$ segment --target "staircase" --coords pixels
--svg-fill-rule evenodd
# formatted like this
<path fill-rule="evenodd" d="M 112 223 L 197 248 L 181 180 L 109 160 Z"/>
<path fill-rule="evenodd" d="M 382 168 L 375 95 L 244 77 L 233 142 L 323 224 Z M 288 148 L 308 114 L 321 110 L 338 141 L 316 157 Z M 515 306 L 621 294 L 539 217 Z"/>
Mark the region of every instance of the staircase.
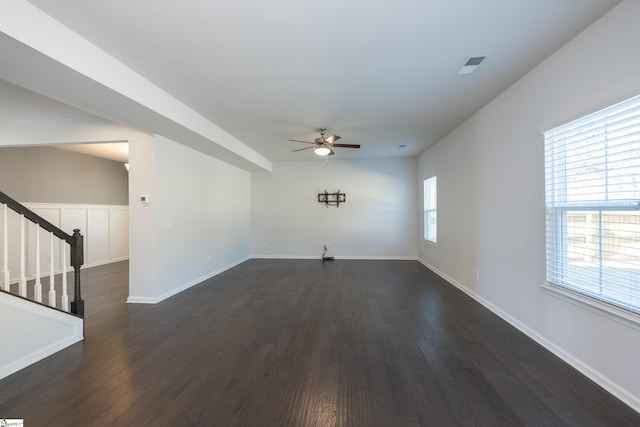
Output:
<path fill-rule="evenodd" d="M 27 208 L 0 191 L 0 250 L 1 258 L 0 285 L 0 323 L 12 326 L 2 333 L 3 350 L 0 354 L 0 379 L 83 339 L 84 302 L 81 297 L 80 269 L 83 264 L 83 236 L 78 229 L 68 234 L 44 218 Z M 72 275 L 74 295 L 69 303 L 68 284 L 68 275 Z"/>

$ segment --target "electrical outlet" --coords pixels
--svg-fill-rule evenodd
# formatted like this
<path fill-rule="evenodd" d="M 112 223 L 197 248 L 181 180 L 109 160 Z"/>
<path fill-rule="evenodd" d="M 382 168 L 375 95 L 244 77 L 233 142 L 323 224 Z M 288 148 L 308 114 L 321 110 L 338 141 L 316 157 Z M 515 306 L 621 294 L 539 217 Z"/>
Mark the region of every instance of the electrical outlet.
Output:
<path fill-rule="evenodd" d="M 331 244 L 331 243 L 326 242 L 328 243 L 324 243 L 323 246 L 324 252 L 323 250 L 322 260 L 323 262 L 328 261 L 333 261 L 334 259 L 335 258 L 331 256 L 327 256 L 327 253 Z"/>

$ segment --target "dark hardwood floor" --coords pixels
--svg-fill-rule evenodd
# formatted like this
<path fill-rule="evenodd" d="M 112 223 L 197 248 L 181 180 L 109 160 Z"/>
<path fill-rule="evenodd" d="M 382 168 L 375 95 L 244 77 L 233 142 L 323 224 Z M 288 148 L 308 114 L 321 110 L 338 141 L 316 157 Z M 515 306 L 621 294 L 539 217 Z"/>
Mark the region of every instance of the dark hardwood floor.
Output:
<path fill-rule="evenodd" d="M 122 262 L 83 271 L 86 316 L 84 341 L 0 381 L 0 418 L 23 418 L 26 426 L 543 426 L 640 426 L 640 416 L 525 336 L 418 263 L 411 261 L 250 260 L 157 305 L 127 305 L 128 263 Z"/>

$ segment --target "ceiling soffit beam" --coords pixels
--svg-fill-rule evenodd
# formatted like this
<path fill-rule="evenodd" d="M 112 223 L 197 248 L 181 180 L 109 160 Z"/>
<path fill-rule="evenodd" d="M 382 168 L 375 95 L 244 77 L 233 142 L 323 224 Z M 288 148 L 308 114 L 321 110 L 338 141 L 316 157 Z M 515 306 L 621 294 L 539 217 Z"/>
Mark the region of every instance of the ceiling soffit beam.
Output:
<path fill-rule="evenodd" d="M 260 170 L 271 171 L 271 162 L 224 130 L 117 60 L 32 5 L 24 0 L 10 0 L 3 7 L 3 12 L 0 16 L 0 31 L 7 36 L 0 39 L 0 50 L 3 54 L 3 63 L 0 67 L 0 78 L 57 100 L 100 116 L 151 133 L 160 134 L 175 141 L 249 171 Z"/>

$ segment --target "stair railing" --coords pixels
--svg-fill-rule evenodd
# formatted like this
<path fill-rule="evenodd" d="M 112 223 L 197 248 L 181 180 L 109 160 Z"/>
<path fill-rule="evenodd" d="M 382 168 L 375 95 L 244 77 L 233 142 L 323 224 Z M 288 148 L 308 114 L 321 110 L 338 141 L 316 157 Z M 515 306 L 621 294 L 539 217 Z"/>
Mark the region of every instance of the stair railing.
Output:
<path fill-rule="evenodd" d="M 61 310 L 84 317 L 84 302 L 81 296 L 80 269 L 83 264 L 84 253 L 83 248 L 83 237 L 78 229 L 74 229 L 73 235 L 70 235 L 26 207 L 11 198 L 4 193 L 0 191 L 0 207 L 2 207 L 3 247 L 2 282 L 2 289 L 10 293 L 10 277 L 8 251 L 8 208 L 20 214 L 20 272 L 18 282 L 18 294 L 22 297 L 27 298 L 27 288 L 25 250 L 25 219 L 33 222 L 38 228 L 36 235 L 36 257 L 34 291 L 34 300 L 42 304 L 42 285 L 40 281 L 40 228 L 49 232 L 50 238 L 50 271 L 48 301 L 50 306 L 56 308 L 56 291 L 54 285 L 54 236 L 70 245 L 70 264 L 74 270 L 74 299 L 69 307 L 67 291 L 66 262 L 66 250 L 61 250 L 62 262 L 62 281 Z"/>

